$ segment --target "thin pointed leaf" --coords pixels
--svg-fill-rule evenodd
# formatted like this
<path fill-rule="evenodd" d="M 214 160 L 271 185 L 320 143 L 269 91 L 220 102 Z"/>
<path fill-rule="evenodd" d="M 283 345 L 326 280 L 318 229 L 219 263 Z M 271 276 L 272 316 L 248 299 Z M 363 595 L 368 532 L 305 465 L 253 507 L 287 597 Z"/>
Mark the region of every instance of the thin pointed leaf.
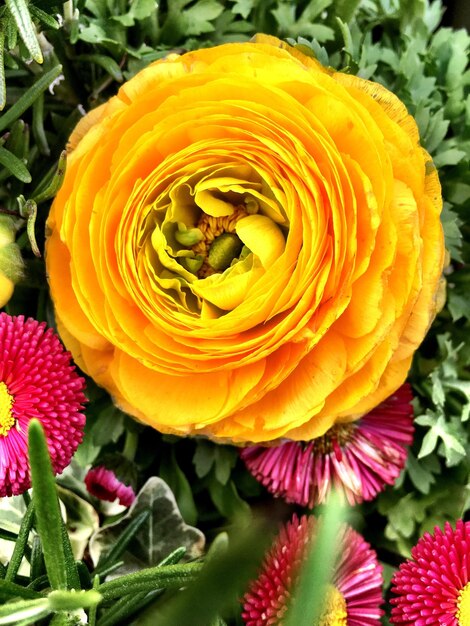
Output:
<path fill-rule="evenodd" d="M 6 113 L 1 116 L 0 121 L 0 133 L 4 130 L 17 119 L 31 106 L 39 95 L 43 92 L 59 77 L 62 72 L 62 65 L 57 65 L 38 79 L 17 101 Z"/>
<path fill-rule="evenodd" d="M 16 598 L 31 599 L 39 598 L 41 594 L 35 590 L 18 585 L 18 584 L 3 580 L 0 580 L 0 600 L 5 601 L 12 598 Z"/>
<path fill-rule="evenodd" d="M 20 621 L 33 624 L 39 619 L 49 614 L 48 602 L 47 598 L 40 598 L 42 599 L 28 600 L 23 600 L 6 604 L 0 607 L 0 626 L 12 624 L 17 625 Z M 24 621 L 30 619 L 30 621 Z"/>
<path fill-rule="evenodd" d="M 30 577 L 32 581 L 33 581 L 43 575 L 45 571 L 44 566 L 44 560 L 42 550 L 41 542 L 38 536 L 36 534 L 33 538 L 31 556 L 31 566 Z"/>
<path fill-rule="evenodd" d="M 7 20 L 5 29 L 6 33 L 8 50 L 11 50 L 16 47 L 17 43 L 18 36 L 18 32 L 17 27 L 15 21 L 11 15 L 9 15 Z"/>
<path fill-rule="evenodd" d="M 133 595 L 130 599 L 128 595 L 121 598 L 111 607 L 105 613 L 98 623 L 98 626 L 114 626 L 121 623 L 129 623 L 129 618 L 133 616 L 136 612 L 141 610 L 156 598 L 162 592 L 159 590 L 139 593 Z M 159 566 L 176 564 L 181 560 L 187 551 L 184 547 L 176 549 L 162 561 L 159 564 Z"/>
<path fill-rule="evenodd" d="M 65 589 L 67 585 L 67 573 L 62 536 L 62 522 L 54 478 L 48 448 L 42 427 L 38 419 L 32 419 L 29 426 L 29 453 L 33 490 L 33 497 L 36 519 L 36 527 L 41 540 L 46 568 L 51 585 L 53 589 Z"/>
<path fill-rule="evenodd" d="M 178 588 L 186 586 L 190 582 L 194 580 L 200 572 L 202 567 L 202 563 L 191 563 L 182 565 L 171 565 L 160 567 L 147 568 L 138 572 L 122 576 L 118 578 L 103 583 L 98 587 L 98 591 L 102 594 L 104 600 L 106 601 L 121 597 L 125 595 L 152 591 L 156 589 Z"/>
<path fill-rule="evenodd" d="M 42 154 L 46 155 L 50 155 L 50 150 L 45 133 L 44 124 L 44 94 L 40 94 L 33 104 L 33 112 L 32 131 L 39 149 Z"/>
<path fill-rule="evenodd" d="M 30 503 L 22 521 L 17 540 L 15 544 L 14 550 L 7 569 L 5 580 L 12 582 L 15 578 L 21 564 L 22 559 L 23 559 L 29 536 L 33 524 L 34 516 L 34 508 L 33 503 Z"/>
<path fill-rule="evenodd" d="M 40 9 L 36 6 L 32 4 L 29 4 L 29 9 L 32 16 L 36 18 L 40 21 L 46 26 L 51 29 L 58 30 L 60 26 L 59 22 L 52 17 L 52 16 Z"/>
<path fill-rule="evenodd" d="M 34 25 L 32 21 L 26 0 L 4 0 L 7 6 L 16 23 L 20 35 L 26 47 L 34 60 L 38 63 L 43 63 L 43 56 L 37 37 Z"/>
<path fill-rule="evenodd" d="M 5 107 L 6 103 L 6 83 L 5 78 L 4 55 L 5 36 L 4 23 L 0 22 L 0 112 Z"/>
<path fill-rule="evenodd" d="M 113 58 L 105 55 L 95 54 L 91 54 L 89 55 L 81 55 L 76 59 L 79 61 L 83 61 L 87 63 L 93 63 L 103 68 L 113 78 L 118 82 L 122 82 L 123 78 L 122 72 L 119 66 Z"/>
<path fill-rule="evenodd" d="M 67 578 L 67 588 L 77 590 L 81 589 L 81 584 L 76 564 L 74 557 L 70 540 L 65 525 L 61 518 L 62 534 L 62 540 L 63 544 Z"/>
<path fill-rule="evenodd" d="M 92 606 L 89 611 L 88 620 L 89 626 L 96 626 L 97 608 L 97 606 Z M 99 587 L 100 581 L 99 576 L 95 576 L 93 582 L 93 588 L 95 591 Z"/>
<path fill-rule="evenodd" d="M 31 175 L 22 160 L 21 160 L 8 150 L 1 146 L 0 147 L 0 164 L 5 168 L 18 179 L 23 182 L 28 183 L 32 181 Z"/>
<path fill-rule="evenodd" d="M 98 565 L 95 571 L 96 574 L 100 574 L 110 565 L 117 561 L 123 553 L 131 540 L 142 526 L 146 522 L 150 515 L 150 511 L 146 510 L 139 514 L 120 535 L 112 548 L 109 552 Z"/>

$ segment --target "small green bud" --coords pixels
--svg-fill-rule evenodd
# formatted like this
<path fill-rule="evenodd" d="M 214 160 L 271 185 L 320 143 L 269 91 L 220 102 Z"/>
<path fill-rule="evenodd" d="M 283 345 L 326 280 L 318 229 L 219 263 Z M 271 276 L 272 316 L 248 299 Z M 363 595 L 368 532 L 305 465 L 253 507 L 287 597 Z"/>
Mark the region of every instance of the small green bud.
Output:
<path fill-rule="evenodd" d="M 224 233 L 216 237 L 210 247 L 208 255 L 208 263 L 215 271 L 223 271 L 229 267 L 234 259 L 238 257 L 243 247 L 243 243 L 235 233 Z"/>
<path fill-rule="evenodd" d="M 189 228 L 182 222 L 177 223 L 178 228 L 175 232 L 175 238 L 177 242 L 186 247 L 191 247 L 200 242 L 205 237 L 199 228 Z"/>

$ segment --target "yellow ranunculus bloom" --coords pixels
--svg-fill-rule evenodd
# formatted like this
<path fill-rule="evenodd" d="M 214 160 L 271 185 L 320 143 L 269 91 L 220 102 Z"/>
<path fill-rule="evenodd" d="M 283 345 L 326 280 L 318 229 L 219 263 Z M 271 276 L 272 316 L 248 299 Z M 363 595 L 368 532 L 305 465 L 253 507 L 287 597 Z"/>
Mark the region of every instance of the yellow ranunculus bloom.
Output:
<path fill-rule="evenodd" d="M 5 306 L 13 295 L 15 284 L 23 275 L 23 262 L 19 248 L 15 242 L 16 228 L 15 221 L 12 217 L 5 215 L 0 215 L 0 308 Z"/>
<path fill-rule="evenodd" d="M 321 435 L 335 422 L 358 419 L 397 389 L 405 380 L 414 352 L 424 337 L 438 306 L 444 254 L 440 185 L 429 155 L 420 147 L 417 126 L 400 101 L 382 86 L 350 75 L 334 73 L 276 39 L 259 35 L 254 42 L 229 44 L 171 57 L 154 63 L 121 87 L 117 96 L 87 115 L 72 134 L 66 179 L 54 203 L 48 220 L 47 267 L 61 335 L 80 367 L 109 391 L 121 409 L 164 432 L 203 435 L 236 443 L 273 441 L 279 438 L 308 439 Z"/>

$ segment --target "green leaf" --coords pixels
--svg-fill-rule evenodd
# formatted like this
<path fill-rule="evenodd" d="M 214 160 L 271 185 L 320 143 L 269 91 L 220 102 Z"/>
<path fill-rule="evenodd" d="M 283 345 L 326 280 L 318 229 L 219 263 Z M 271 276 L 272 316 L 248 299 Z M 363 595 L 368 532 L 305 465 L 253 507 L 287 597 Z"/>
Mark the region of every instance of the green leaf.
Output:
<path fill-rule="evenodd" d="M 157 477 L 151 477 L 137 495 L 136 500 L 126 514 L 118 521 L 107 525 L 95 533 L 90 540 L 89 549 L 92 560 L 96 564 L 101 556 L 106 554 L 129 527 L 144 512 L 150 513 L 127 545 L 125 550 L 120 556 L 125 564 L 114 573 L 118 574 L 132 572 L 147 566 L 154 566 L 166 557 L 175 549 L 184 546 L 187 550 L 187 558 L 196 558 L 202 554 L 205 541 L 204 536 L 199 530 L 185 524 L 179 511 L 173 494 L 164 481 Z"/>
<path fill-rule="evenodd" d="M 179 509 L 185 522 L 190 525 L 195 525 L 197 521 L 197 509 L 194 500 L 191 487 L 186 476 L 177 463 L 176 456 L 173 447 L 168 455 L 163 455 L 159 473 L 162 479 L 168 484 L 174 495 Z"/>
<path fill-rule="evenodd" d="M 234 14 L 238 14 L 242 16 L 245 20 L 249 15 L 255 6 L 257 0 L 231 0 L 235 2 L 235 3 L 231 10 Z"/>
<path fill-rule="evenodd" d="M 122 576 L 98 585 L 97 589 L 105 601 L 116 599 L 126 595 L 152 591 L 156 589 L 180 588 L 185 586 L 196 578 L 202 568 L 202 563 L 190 563 L 184 564 L 161 566 L 139 570 L 138 572 Z"/>
<path fill-rule="evenodd" d="M 41 540 L 47 573 L 53 589 L 65 589 L 67 585 L 67 572 L 62 534 L 62 522 L 52 468 L 47 445 L 41 424 L 37 419 L 31 419 L 29 426 L 29 454 L 33 491 L 33 500 L 36 518 L 36 527 Z"/>
<path fill-rule="evenodd" d="M 226 486 L 215 480 L 212 480 L 209 485 L 209 491 L 212 499 L 219 512 L 225 517 L 232 519 L 237 517 L 250 516 L 251 512 L 249 505 L 240 496 L 235 484 L 231 479 Z"/>
<path fill-rule="evenodd" d="M 55 19 L 48 13 L 42 10 L 31 2 L 27 5 L 32 16 L 36 18 L 43 23 L 46 27 L 55 30 L 59 30 L 60 26 L 59 22 Z"/>
<path fill-rule="evenodd" d="M 6 85 L 5 76 L 4 57 L 5 37 L 4 26 L 4 22 L 0 20 L 0 111 L 3 110 L 6 104 Z"/>
<path fill-rule="evenodd" d="M 2 579 L 0 579 L 0 600 L 4 602 L 10 599 L 14 598 L 33 599 L 41 597 L 40 593 L 32 589 L 26 588 L 15 583 Z"/>
<path fill-rule="evenodd" d="M 435 165 L 439 168 L 444 166 L 448 166 L 455 165 L 461 162 L 464 157 L 466 156 L 466 152 L 457 148 L 450 148 L 436 154 L 433 158 Z"/>
<path fill-rule="evenodd" d="M 31 175 L 22 160 L 21 160 L 8 150 L 1 146 L 0 147 L 0 164 L 8 170 L 12 174 L 21 181 L 25 183 L 30 183 L 32 179 Z"/>
<path fill-rule="evenodd" d="M 33 502 L 31 502 L 28 507 L 20 528 L 14 550 L 6 571 L 5 580 L 13 582 L 18 572 L 22 560 L 24 556 L 30 532 L 33 525 L 34 515 L 34 509 Z"/>
<path fill-rule="evenodd" d="M 105 613 L 99 620 L 99 626 L 113 626 L 116 624 L 125 624 L 130 623 L 130 617 L 150 603 L 160 592 L 158 589 L 150 592 L 143 592 L 134 594 L 130 599 L 128 595 L 122 597 L 109 609 Z M 182 559 L 186 552 L 186 548 L 178 548 L 162 561 L 159 566 L 176 564 Z"/>
<path fill-rule="evenodd" d="M 120 67 L 112 57 L 100 54 L 85 54 L 77 57 L 77 61 L 82 62 L 89 63 L 93 63 L 102 67 L 112 78 L 118 82 L 122 82 L 123 76 Z"/>
<path fill-rule="evenodd" d="M 21 622 L 23 624 L 32 624 L 41 618 L 47 616 L 50 612 L 47 598 L 41 599 L 16 601 L 18 602 L 12 602 L 0 607 L 0 626 L 12 624 L 17 625 Z"/>
<path fill-rule="evenodd" d="M 6 129 L 30 107 L 39 95 L 47 89 L 60 75 L 62 71 L 62 65 L 57 65 L 46 73 L 40 76 L 36 82 L 25 92 L 7 112 L 0 117 L 0 132 Z"/>
<path fill-rule="evenodd" d="M 38 63 L 43 63 L 43 56 L 36 34 L 35 28 L 33 24 L 26 0 L 5 0 L 6 5 L 14 19 L 21 37 L 33 59 Z"/>
<path fill-rule="evenodd" d="M 99 574 L 106 569 L 108 566 L 117 562 L 125 551 L 128 545 L 146 521 L 150 515 L 150 510 L 145 510 L 138 514 L 127 526 L 112 545 L 111 549 L 107 552 L 105 557 L 100 560 L 95 570 L 95 574 Z"/>
<path fill-rule="evenodd" d="M 438 459 L 434 456 L 418 461 L 410 449 L 408 452 L 406 469 L 411 480 L 418 490 L 425 494 L 429 493 L 431 485 L 435 484 L 435 474 L 438 474 L 440 470 L 440 465 Z"/>
<path fill-rule="evenodd" d="M 193 461 L 197 477 L 202 478 L 210 472 L 215 460 L 215 452 L 216 446 L 210 442 L 203 440 L 197 440 Z"/>

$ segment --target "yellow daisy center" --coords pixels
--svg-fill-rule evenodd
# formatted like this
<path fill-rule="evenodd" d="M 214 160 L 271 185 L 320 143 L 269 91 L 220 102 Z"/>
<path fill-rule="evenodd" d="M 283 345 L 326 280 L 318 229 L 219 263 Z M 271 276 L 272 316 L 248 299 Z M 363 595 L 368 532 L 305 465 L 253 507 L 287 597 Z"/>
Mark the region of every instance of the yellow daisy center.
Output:
<path fill-rule="evenodd" d="M 325 597 L 323 610 L 318 622 L 314 626 L 347 626 L 347 608 L 346 601 L 343 595 L 336 587 L 329 585 Z"/>
<path fill-rule="evenodd" d="M 6 385 L 4 382 L 0 382 L 0 436 L 4 436 L 8 433 L 11 428 L 15 423 L 15 418 L 12 411 L 12 407 L 14 402 L 14 397 L 10 394 Z"/>
<path fill-rule="evenodd" d="M 459 596 L 457 602 L 457 608 L 456 617 L 458 621 L 459 626 L 470 626 L 470 583 L 467 583 L 465 587 L 460 591 Z"/>

